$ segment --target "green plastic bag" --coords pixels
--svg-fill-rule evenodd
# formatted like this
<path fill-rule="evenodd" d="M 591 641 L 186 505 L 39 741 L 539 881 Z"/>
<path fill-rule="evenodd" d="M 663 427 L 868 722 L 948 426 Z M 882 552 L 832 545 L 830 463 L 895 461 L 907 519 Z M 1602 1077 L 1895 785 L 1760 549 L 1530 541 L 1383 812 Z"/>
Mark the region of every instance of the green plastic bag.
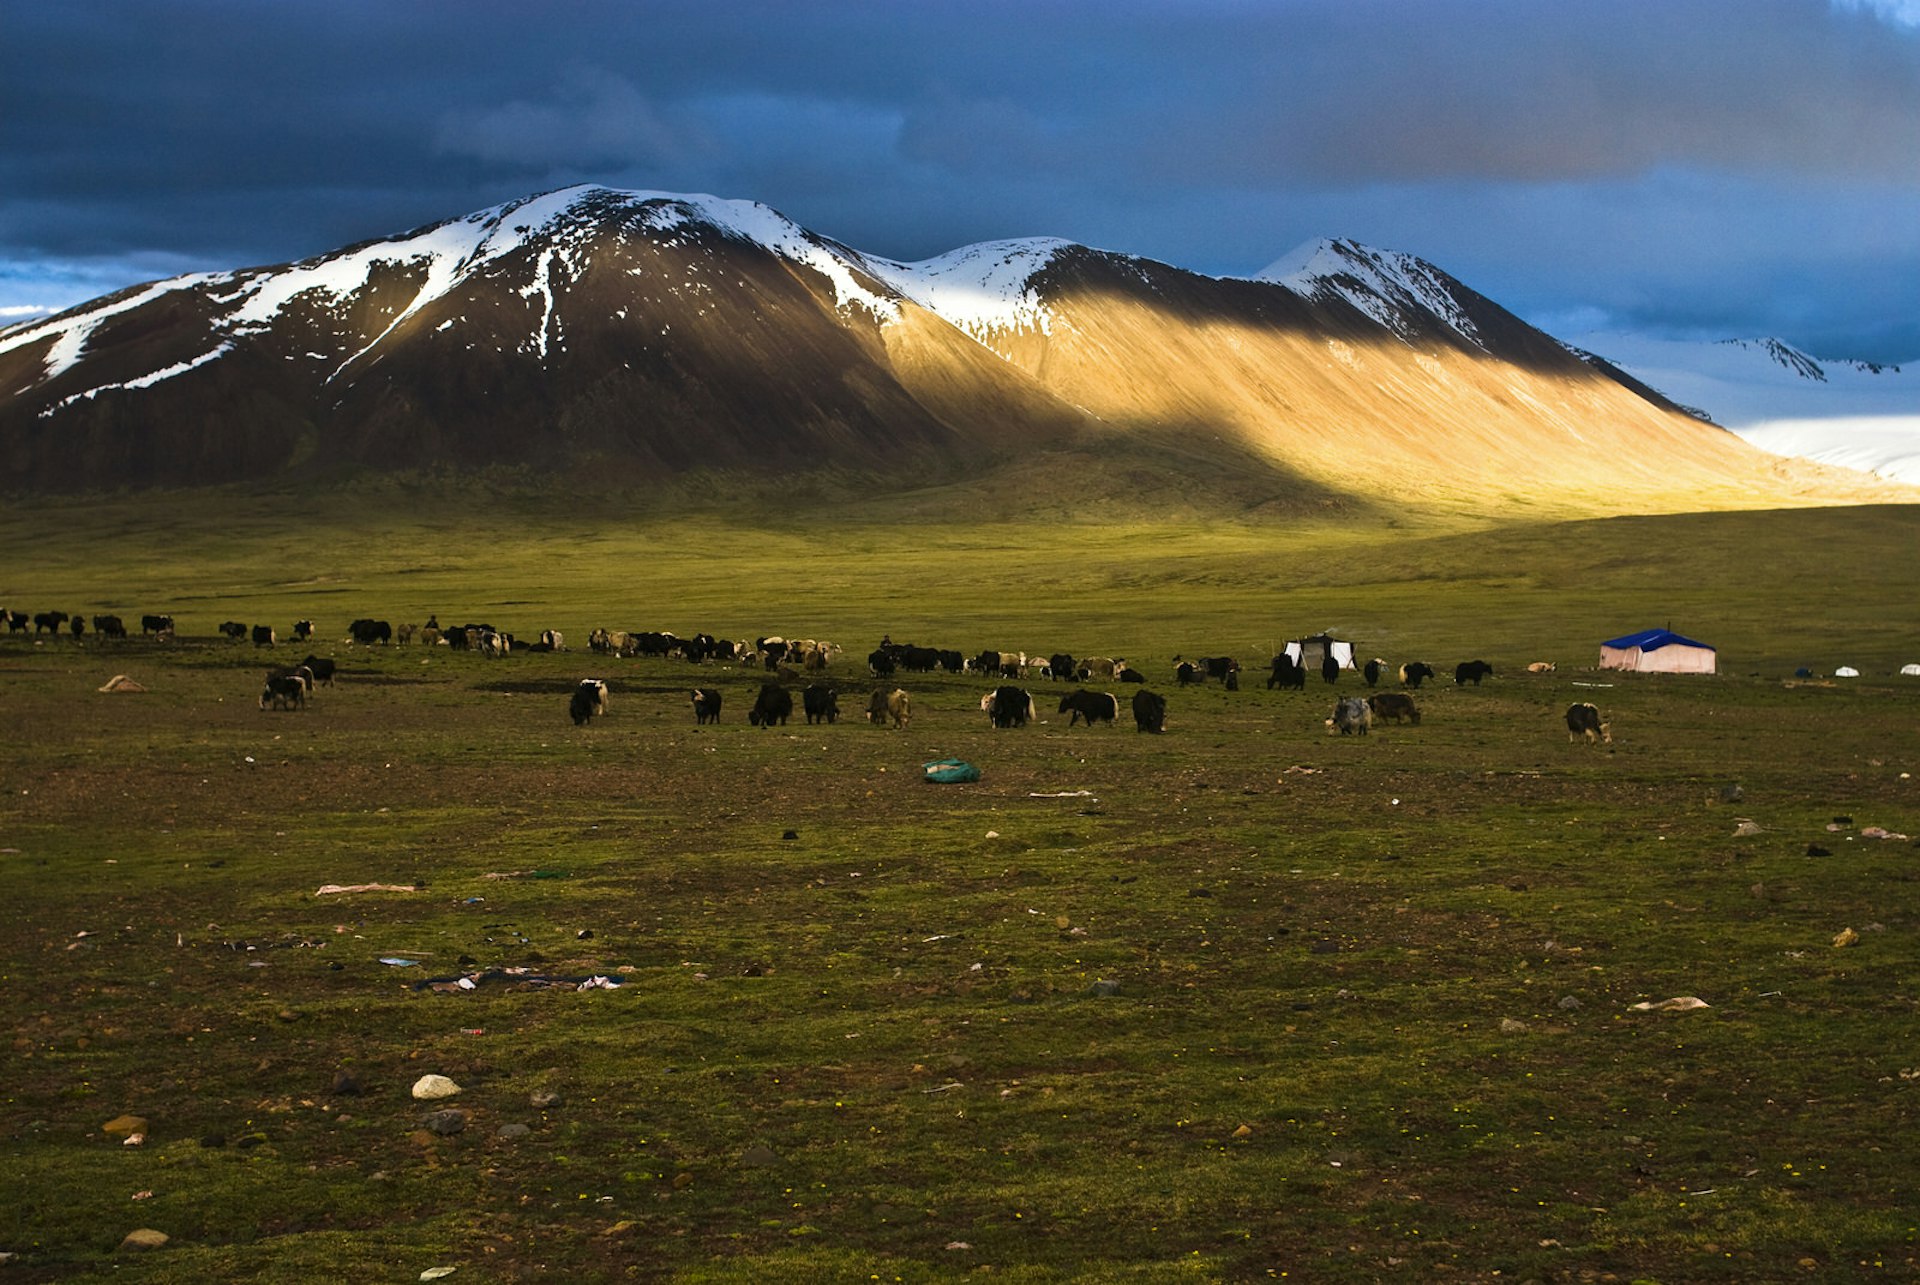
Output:
<path fill-rule="evenodd" d="M 979 781 L 981 775 L 979 769 L 971 764 L 955 759 L 948 759 L 928 762 L 924 764 L 925 780 L 932 783 L 962 783 Z"/>

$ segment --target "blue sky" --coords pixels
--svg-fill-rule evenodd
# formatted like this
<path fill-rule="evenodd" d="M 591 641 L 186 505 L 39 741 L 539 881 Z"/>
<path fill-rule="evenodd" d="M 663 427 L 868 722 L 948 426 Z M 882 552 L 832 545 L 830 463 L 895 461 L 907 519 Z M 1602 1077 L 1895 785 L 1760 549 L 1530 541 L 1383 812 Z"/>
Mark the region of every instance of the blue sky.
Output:
<path fill-rule="evenodd" d="M 1211 273 L 1251 274 L 1310 237 L 1339 236 L 1420 255 L 1556 334 L 1611 327 L 1675 337 L 1780 336 L 1821 356 L 1920 360 L 1920 0 L 972 0 L 560 0 L 536 7 L 521 0 L 77 0 L 7 4 L 0 20 L 0 320 L 177 272 L 287 261 L 574 182 L 752 198 L 864 251 L 913 260 L 986 238 L 1055 235 Z"/>

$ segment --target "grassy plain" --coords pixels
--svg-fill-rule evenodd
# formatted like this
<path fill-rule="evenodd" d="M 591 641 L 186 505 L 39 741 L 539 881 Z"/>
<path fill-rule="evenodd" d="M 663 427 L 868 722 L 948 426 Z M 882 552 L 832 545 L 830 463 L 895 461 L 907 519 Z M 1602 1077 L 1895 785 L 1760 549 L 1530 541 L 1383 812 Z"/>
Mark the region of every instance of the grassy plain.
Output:
<path fill-rule="evenodd" d="M 1052 516 L 981 525 L 956 509 L 739 505 L 716 516 L 439 494 L 339 497 L 158 497 L 11 508 L 0 520 L 0 606 L 179 616 L 174 644 L 0 638 L 0 1006 L 14 1042 L 0 1115 L 0 1245 L 12 1280 L 407 1280 L 445 1264 L 462 1280 L 1172 1280 L 1775 1280 L 1914 1276 L 1920 851 L 1864 827 L 1920 835 L 1920 682 L 1893 673 L 1920 656 L 1920 509 L 1888 507 L 1499 525 L 1342 514 L 1295 522 Z M 1126 654 L 1171 701 L 1167 735 L 1064 727 L 1041 680 L 1039 726 L 991 732 L 970 677 L 908 677 L 916 718 L 900 733 L 862 724 L 866 675 L 842 663 L 839 725 L 748 728 L 755 674 L 586 654 L 593 625 L 832 637 L 860 656 L 883 634 L 932 645 Z M 1258 669 L 1274 643 L 1326 627 L 1391 660 L 1493 660 L 1493 682 L 1421 691 L 1422 724 L 1328 737 L 1329 691 L 1265 692 Z M 299 714 L 256 708 L 261 653 L 208 636 L 226 618 L 279 624 L 314 617 L 343 673 Z M 564 630 L 576 651 L 503 660 L 337 642 L 351 617 L 425 618 Z M 1665 623 L 1721 647 L 1718 678 L 1636 678 L 1590 672 L 1600 638 Z M 506 966 L 623 983 L 585 991 L 489 981 L 455 994 L 417 984 Z M 427 1071 L 459 1081 L 463 1132 L 431 1134 L 408 1087 Z M 1244 690 L 1172 688 L 1174 653 L 1240 655 Z M 1569 745 L 1559 713 L 1576 698 L 1602 705 L 1617 743 Z M 608 717 L 574 729 L 565 693 L 585 673 L 611 681 Z M 696 729 L 684 701 L 695 680 L 726 691 L 723 723 Z M 983 768 L 977 785 L 925 785 L 920 764 L 955 755 Z M 1862 679 L 1796 685 L 1792 670 L 1846 664 Z M 138 1148 L 102 1130 L 124 1112 L 148 1121 Z M 116 1248 L 141 1225 L 173 1237 L 145 1255 Z M 1679 995 L 1710 1003 L 1691 1013 L 1634 1010 Z M 395 884 L 415 890 L 318 895 L 327 884 Z M 118 672 L 148 692 L 96 694 Z"/>

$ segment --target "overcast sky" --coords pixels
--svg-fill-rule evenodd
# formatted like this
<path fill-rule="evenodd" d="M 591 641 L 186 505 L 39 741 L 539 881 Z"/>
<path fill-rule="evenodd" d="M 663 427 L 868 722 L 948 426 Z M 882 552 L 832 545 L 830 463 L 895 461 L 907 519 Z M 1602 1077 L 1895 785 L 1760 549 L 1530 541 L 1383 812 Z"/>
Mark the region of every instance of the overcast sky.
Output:
<path fill-rule="evenodd" d="M 1920 360 L 1920 0 L 712 0 L 0 0 L 0 310 L 62 306 L 161 275 L 287 261 L 578 181 L 756 199 L 857 249 L 912 260 L 985 239 L 1049 234 L 1215 274 L 1252 274 L 1307 238 L 1333 235 L 1418 254 L 1556 334 L 1612 327 L 1676 336 L 1780 336 L 1821 356 Z"/>

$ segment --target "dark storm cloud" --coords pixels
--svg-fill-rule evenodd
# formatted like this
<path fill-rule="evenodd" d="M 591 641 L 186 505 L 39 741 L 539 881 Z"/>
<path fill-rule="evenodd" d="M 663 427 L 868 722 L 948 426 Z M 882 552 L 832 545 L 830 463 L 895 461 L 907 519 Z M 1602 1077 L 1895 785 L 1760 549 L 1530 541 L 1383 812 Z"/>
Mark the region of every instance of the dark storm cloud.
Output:
<path fill-rule="evenodd" d="M 1208 271 L 1252 271 L 1308 235 L 1348 235 L 1421 253 L 1496 293 L 1505 286 L 1542 307 L 1616 304 L 1567 294 L 1586 278 L 1633 281 L 1652 298 L 1712 293 L 1732 303 L 1742 264 L 1708 270 L 1729 239 L 1714 225 L 1735 197 L 1769 204 L 1739 214 L 1760 280 L 1777 260 L 1800 268 L 1796 288 L 1825 307 L 1806 327 L 1844 330 L 1845 297 L 1817 283 L 1871 242 L 1889 273 L 1920 271 L 1920 234 L 1875 225 L 1888 200 L 1907 215 L 1920 182 L 1920 34 L 1884 4 L 1783 0 L 1639 0 L 1547 5 L 1534 0 L 1070 0 L 1007 2 L 584 0 L 541 8 L 501 1 L 130 0 L 118 4 L 13 6 L 0 47 L 0 307 L 36 281 L 111 275 L 108 264 L 227 266 L 297 257 L 577 180 L 757 198 L 859 248 L 911 259 L 990 237 L 1055 233 Z M 1729 321 L 1758 327 L 1789 310 L 1761 303 Z M 1824 239 L 1765 238 L 1766 216 Z M 1570 221 L 1557 237 L 1525 224 L 1528 211 Z"/>

